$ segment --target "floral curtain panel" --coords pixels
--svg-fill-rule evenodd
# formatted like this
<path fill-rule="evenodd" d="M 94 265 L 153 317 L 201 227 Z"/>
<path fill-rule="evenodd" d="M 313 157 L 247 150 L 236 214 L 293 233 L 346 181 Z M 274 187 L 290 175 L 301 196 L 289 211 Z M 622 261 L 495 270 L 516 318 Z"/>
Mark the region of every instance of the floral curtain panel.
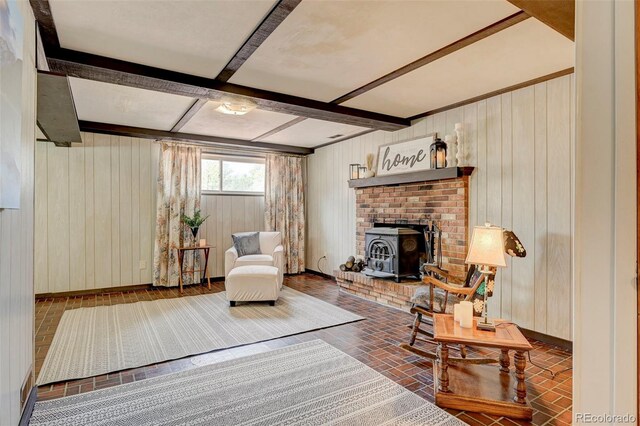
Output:
<path fill-rule="evenodd" d="M 282 233 L 282 244 L 284 248 L 285 262 L 284 273 L 300 273 L 305 271 L 305 224 L 302 158 L 282 155 L 269 154 L 266 158 L 265 222 L 266 231 L 278 231 Z"/>
<path fill-rule="evenodd" d="M 157 208 L 156 231 L 154 254 L 154 278 L 153 285 L 158 286 L 177 286 L 179 281 L 179 269 L 177 259 L 177 247 L 193 244 L 193 237 L 189 228 L 182 223 L 181 218 L 183 214 L 192 216 L 196 210 L 200 208 L 201 184 L 201 149 L 196 147 L 162 143 L 157 186 Z M 183 269 L 189 270 L 199 269 L 197 251 L 185 253 Z M 184 284 L 191 284 L 199 281 L 199 274 L 185 273 L 183 276 Z"/>

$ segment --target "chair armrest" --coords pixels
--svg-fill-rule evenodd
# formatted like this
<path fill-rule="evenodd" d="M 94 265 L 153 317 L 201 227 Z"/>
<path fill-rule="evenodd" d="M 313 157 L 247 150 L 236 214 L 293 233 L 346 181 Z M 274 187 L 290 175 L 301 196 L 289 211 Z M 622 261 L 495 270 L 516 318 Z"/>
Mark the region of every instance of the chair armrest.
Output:
<path fill-rule="evenodd" d="M 429 284 L 442 289 L 443 290 L 459 295 L 467 295 L 465 296 L 471 295 L 475 292 L 476 288 L 467 287 L 463 287 L 455 285 L 448 284 L 429 276 L 423 277 L 423 281 L 425 284 Z"/>
<path fill-rule="evenodd" d="M 457 277 L 451 274 L 447 271 L 439 268 L 436 266 L 428 265 L 424 267 L 425 272 L 433 273 L 445 279 L 449 282 L 454 284 L 463 285 L 464 281 Z"/>
<path fill-rule="evenodd" d="M 278 245 L 275 249 L 272 256 L 273 258 L 273 262 L 274 266 L 278 268 L 279 276 L 279 283 L 281 288 L 283 284 L 284 266 L 284 248 L 282 245 Z"/>
<path fill-rule="evenodd" d="M 238 254 L 235 248 L 236 247 L 230 247 L 225 253 L 225 278 L 228 276 L 229 272 L 233 269 L 235 265 L 235 261 L 237 260 L 238 256 Z"/>

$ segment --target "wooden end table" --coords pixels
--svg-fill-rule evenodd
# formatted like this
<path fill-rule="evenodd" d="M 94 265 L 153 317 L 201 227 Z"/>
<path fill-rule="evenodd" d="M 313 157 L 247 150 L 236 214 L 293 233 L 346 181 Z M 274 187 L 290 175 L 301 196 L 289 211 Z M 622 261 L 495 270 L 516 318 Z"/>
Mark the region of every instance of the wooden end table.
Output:
<path fill-rule="evenodd" d="M 473 328 L 461 328 L 453 319 L 453 315 L 441 314 L 433 314 L 434 341 L 438 344 L 437 358 L 434 364 L 434 386 L 436 406 L 527 420 L 532 420 L 533 410 L 526 400 L 526 388 L 524 371 L 526 366 L 525 352 L 532 350 L 532 346 L 522 334 L 516 325 L 500 319 L 494 320 L 497 326 L 495 332 L 476 329 L 476 324 L 479 318 L 474 318 Z M 500 366 L 457 363 L 448 365 L 448 345 L 462 345 L 500 349 Z M 515 375 L 510 374 L 509 350 L 515 351 L 514 357 Z"/>
<path fill-rule="evenodd" d="M 181 295 L 183 292 L 183 281 L 182 277 L 183 273 L 188 272 L 186 273 L 204 272 L 205 278 L 207 279 L 207 283 L 208 289 L 212 289 L 211 288 L 210 278 L 207 269 L 210 249 L 214 246 L 188 246 L 184 247 L 178 247 L 177 250 L 178 257 L 179 275 L 179 291 Z M 190 270 L 183 270 L 183 261 L 184 255 L 186 251 L 197 251 L 203 249 L 205 258 L 204 269 Z"/>

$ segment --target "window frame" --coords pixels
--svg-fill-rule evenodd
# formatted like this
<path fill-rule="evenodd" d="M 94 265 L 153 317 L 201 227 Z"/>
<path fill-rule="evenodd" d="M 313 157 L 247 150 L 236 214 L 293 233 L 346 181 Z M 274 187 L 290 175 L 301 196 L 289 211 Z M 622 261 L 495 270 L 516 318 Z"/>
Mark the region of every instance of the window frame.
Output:
<path fill-rule="evenodd" d="M 203 153 L 201 157 L 201 162 L 205 160 L 216 160 L 220 161 L 219 174 L 220 190 L 206 190 L 201 187 L 201 195 L 219 195 L 242 196 L 265 196 L 265 188 L 261 192 L 252 191 L 227 191 L 223 190 L 223 178 L 224 162 L 248 163 L 255 164 L 261 164 L 265 165 L 266 161 L 265 157 L 260 157 L 240 156 Z M 266 169 L 265 171 L 265 185 L 266 187 Z"/>

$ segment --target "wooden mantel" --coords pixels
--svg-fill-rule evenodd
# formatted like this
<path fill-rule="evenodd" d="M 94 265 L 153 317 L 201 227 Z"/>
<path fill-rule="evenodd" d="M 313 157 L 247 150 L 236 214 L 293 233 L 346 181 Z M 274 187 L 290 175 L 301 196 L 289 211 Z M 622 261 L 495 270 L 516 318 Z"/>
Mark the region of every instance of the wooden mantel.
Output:
<path fill-rule="evenodd" d="M 475 167 L 451 167 L 442 169 L 434 169 L 416 172 L 385 176 L 359 179 L 353 179 L 348 181 L 350 188 L 358 188 L 395 185 L 419 182 L 431 181 L 447 179 L 452 179 L 464 176 L 470 176 Z"/>

